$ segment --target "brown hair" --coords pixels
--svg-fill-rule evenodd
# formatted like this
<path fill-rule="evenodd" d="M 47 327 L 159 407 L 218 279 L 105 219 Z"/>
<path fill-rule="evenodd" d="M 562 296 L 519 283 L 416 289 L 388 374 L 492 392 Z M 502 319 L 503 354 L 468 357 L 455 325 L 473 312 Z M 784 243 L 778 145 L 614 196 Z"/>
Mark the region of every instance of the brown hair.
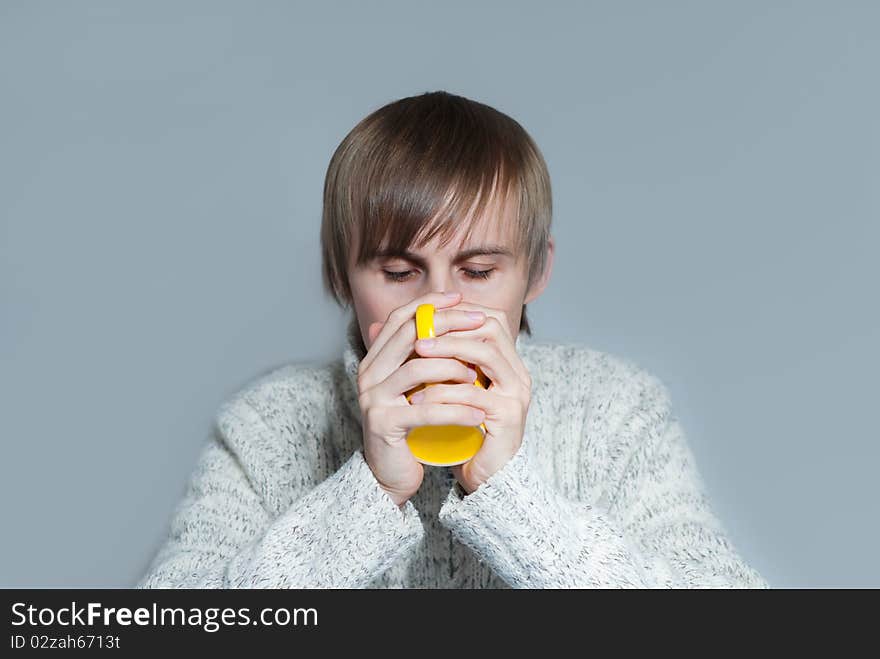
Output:
<path fill-rule="evenodd" d="M 355 262 L 361 265 L 372 258 L 380 247 L 401 250 L 424 246 L 438 233 L 444 245 L 467 218 L 471 220 L 467 235 L 492 199 L 509 199 L 516 204 L 516 256 L 525 255 L 528 261 L 528 289 L 544 272 L 552 214 L 551 186 L 547 166 L 535 142 L 517 121 L 489 106 L 442 90 L 396 100 L 369 114 L 346 135 L 332 156 L 325 176 L 321 233 L 323 283 L 326 291 L 344 308 L 352 302 L 347 270 L 355 236 L 361 236 Z M 519 329 L 532 336 L 524 304 Z"/>

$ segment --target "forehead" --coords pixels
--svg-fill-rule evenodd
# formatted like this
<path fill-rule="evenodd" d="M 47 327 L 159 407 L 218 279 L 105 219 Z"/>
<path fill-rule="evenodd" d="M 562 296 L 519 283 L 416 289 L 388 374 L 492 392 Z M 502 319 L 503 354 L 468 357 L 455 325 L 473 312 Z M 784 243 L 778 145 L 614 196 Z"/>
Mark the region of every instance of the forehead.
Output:
<path fill-rule="evenodd" d="M 470 226 L 464 223 L 454 233 L 448 240 L 442 241 L 440 236 L 435 236 L 429 241 L 423 244 L 419 241 L 410 249 L 421 250 L 426 253 L 443 252 L 457 253 L 457 252 L 470 247 L 489 245 L 503 246 L 513 251 L 514 234 L 511 227 L 494 220 L 481 218 L 477 220 Z"/>
<path fill-rule="evenodd" d="M 425 224 L 425 228 L 416 235 L 410 249 L 414 251 L 420 249 L 427 252 L 444 251 L 455 252 L 470 247 L 487 245 L 504 246 L 514 253 L 517 234 L 515 203 L 509 198 L 501 199 L 495 197 L 489 202 L 480 216 L 475 216 L 473 206 L 466 217 L 462 218 L 455 230 L 444 240 L 442 233 L 433 232 L 435 235 L 429 237 L 434 226 L 433 220 Z M 387 245 L 387 241 L 383 241 L 383 247 Z"/>

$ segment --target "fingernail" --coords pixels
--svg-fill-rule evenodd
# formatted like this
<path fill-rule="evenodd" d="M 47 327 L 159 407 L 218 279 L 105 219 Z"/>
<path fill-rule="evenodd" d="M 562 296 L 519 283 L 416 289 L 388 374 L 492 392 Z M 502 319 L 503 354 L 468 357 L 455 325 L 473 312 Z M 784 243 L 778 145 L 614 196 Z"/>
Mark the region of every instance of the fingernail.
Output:
<path fill-rule="evenodd" d="M 435 339 L 419 339 L 417 342 L 421 348 L 427 349 L 431 349 L 435 345 L 436 341 Z"/>
<path fill-rule="evenodd" d="M 443 292 L 443 295 L 448 298 L 453 298 L 457 296 L 458 294 L 458 292 Z"/>
<path fill-rule="evenodd" d="M 425 394 L 421 391 L 414 393 L 410 398 L 410 402 L 413 403 L 417 403 L 423 400 Z"/>
<path fill-rule="evenodd" d="M 470 319 L 477 320 L 482 320 L 484 316 L 485 315 L 481 312 L 477 311 L 469 311 L 465 313 Z"/>
<path fill-rule="evenodd" d="M 468 368 L 468 374 L 470 383 L 475 381 L 477 376 L 476 371 L 476 370 L 472 368 Z"/>

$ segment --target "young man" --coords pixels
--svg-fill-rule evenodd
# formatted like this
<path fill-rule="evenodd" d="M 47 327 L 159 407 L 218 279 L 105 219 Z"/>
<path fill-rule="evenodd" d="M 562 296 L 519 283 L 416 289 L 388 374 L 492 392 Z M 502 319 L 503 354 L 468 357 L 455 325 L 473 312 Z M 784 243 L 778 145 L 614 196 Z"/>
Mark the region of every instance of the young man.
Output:
<path fill-rule="evenodd" d="M 166 540 L 138 587 L 767 587 L 767 583 L 740 558 L 713 512 L 663 382 L 628 360 L 578 344 L 532 342 L 525 306 L 545 290 L 553 266 L 550 181 L 545 162 L 533 140 L 516 121 L 490 107 L 443 91 L 401 99 L 372 112 L 347 135 L 332 157 L 325 180 L 322 240 L 324 285 L 337 302 L 354 310 L 342 359 L 328 365 L 288 364 L 256 380 L 221 407 L 215 432 L 204 449 Z M 479 425 L 486 425 L 484 444 L 470 461 L 452 468 L 426 467 L 414 459 L 405 440 L 410 428 L 436 424 Z M 413 317 L 418 304 L 436 305 L 434 345 L 416 341 Z M 473 386 L 474 373 L 466 364 L 478 365 L 492 383 L 486 390 Z M 423 399 L 408 401 L 404 393 L 423 382 L 443 383 L 425 389 Z"/>

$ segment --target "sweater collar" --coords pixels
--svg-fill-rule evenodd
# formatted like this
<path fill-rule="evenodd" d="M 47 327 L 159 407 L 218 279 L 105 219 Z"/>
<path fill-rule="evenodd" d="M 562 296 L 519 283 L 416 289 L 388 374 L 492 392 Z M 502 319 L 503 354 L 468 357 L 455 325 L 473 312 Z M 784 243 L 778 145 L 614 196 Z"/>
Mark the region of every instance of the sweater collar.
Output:
<path fill-rule="evenodd" d="M 345 404 L 352 417 L 362 424 L 361 412 L 358 397 L 357 377 L 360 363 L 366 353 L 365 345 L 361 336 L 356 318 L 352 316 L 346 332 L 346 344 L 343 350 L 342 359 L 345 375 L 345 389 L 344 394 Z M 514 343 L 516 352 L 521 355 L 524 348 L 531 339 L 526 333 L 520 332 L 515 339 Z"/>

